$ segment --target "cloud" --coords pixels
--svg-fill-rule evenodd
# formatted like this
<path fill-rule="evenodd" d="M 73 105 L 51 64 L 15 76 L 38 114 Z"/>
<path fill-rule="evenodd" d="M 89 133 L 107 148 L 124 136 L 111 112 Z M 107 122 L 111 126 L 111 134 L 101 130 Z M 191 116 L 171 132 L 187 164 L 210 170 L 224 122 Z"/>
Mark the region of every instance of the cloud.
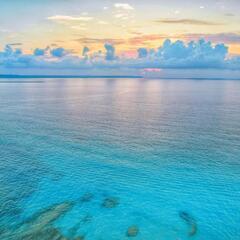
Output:
<path fill-rule="evenodd" d="M 139 45 L 143 45 L 150 41 L 158 41 L 166 39 L 168 37 L 167 35 L 155 34 L 139 35 L 139 33 L 137 37 L 133 37 L 129 39 L 128 38 L 128 42 L 129 44 L 134 46 Z"/>
<path fill-rule="evenodd" d="M 114 15 L 115 18 L 121 20 L 127 20 L 135 18 L 134 17 L 134 15 L 132 14 L 127 13 L 129 12 L 116 12 Z"/>
<path fill-rule="evenodd" d="M 155 49 L 141 48 L 138 49 L 136 56 L 132 55 L 125 57 L 124 54 L 120 56 L 117 56 L 115 46 L 111 43 L 104 43 L 104 51 L 101 50 L 91 53 L 88 46 L 84 47 L 81 57 L 76 55 L 71 51 L 61 47 L 53 48 L 52 47 L 35 49 L 32 54 L 24 54 L 18 47 L 16 50 L 13 46 L 7 45 L 0 53 L 0 62 L 1 68 L 9 69 L 10 73 L 15 68 L 24 70 L 29 69 L 64 69 L 67 71 L 73 69 L 77 70 L 86 69 L 90 72 L 97 69 L 100 69 L 108 72 L 109 69 L 127 69 L 131 70 L 154 69 L 187 69 L 208 69 L 212 68 L 217 69 L 240 69 L 240 56 L 236 57 L 230 57 L 228 54 L 228 47 L 223 44 L 214 44 L 210 41 L 207 41 L 203 39 L 186 43 L 180 40 L 173 42 L 167 38 L 160 47 Z"/>
<path fill-rule="evenodd" d="M 16 49 L 13 48 L 11 44 L 7 44 L 9 45 L 6 45 L 3 52 L 0 52 L 0 56 L 8 58 L 8 57 L 12 56 L 17 57 L 22 54 L 22 50 L 18 48 Z"/>
<path fill-rule="evenodd" d="M 65 56 L 70 52 L 61 47 L 58 48 L 55 48 L 50 51 L 51 55 L 54 57 L 61 58 Z"/>
<path fill-rule="evenodd" d="M 226 13 L 225 16 L 229 17 L 233 17 L 236 16 L 232 13 Z"/>
<path fill-rule="evenodd" d="M 11 30 L 10 29 L 2 28 L 0 26 L 0 34 L 3 35 L 1 34 L 11 33 Z"/>
<path fill-rule="evenodd" d="M 46 49 L 44 49 L 36 48 L 33 53 L 35 57 L 36 56 L 44 56 L 46 52 Z"/>
<path fill-rule="evenodd" d="M 24 44 L 20 43 L 10 43 L 7 45 L 12 46 L 22 46 Z"/>
<path fill-rule="evenodd" d="M 116 45 L 121 44 L 127 43 L 125 39 L 111 38 L 91 38 L 83 37 L 81 38 L 74 39 L 72 40 L 80 43 L 83 44 L 94 44 L 98 43 L 105 44 L 106 42 L 109 43 Z"/>
<path fill-rule="evenodd" d="M 105 46 L 106 51 L 106 55 L 105 59 L 107 60 L 111 60 L 110 61 L 115 59 L 116 58 L 115 55 L 115 49 L 113 45 L 108 43 L 105 43 L 104 48 Z"/>
<path fill-rule="evenodd" d="M 115 17 L 116 18 L 123 21 L 129 21 L 133 19 L 135 17 L 133 15 L 123 14 L 116 14 Z M 122 25 L 122 27 L 126 27 L 126 25 Z"/>
<path fill-rule="evenodd" d="M 134 10 L 134 7 L 127 3 L 115 3 L 114 6 L 115 8 L 123 10 Z"/>
<path fill-rule="evenodd" d="M 193 19 L 173 19 L 167 18 L 169 19 L 162 19 L 156 20 L 154 21 L 158 23 L 171 24 L 177 24 L 194 25 L 207 25 L 211 26 L 222 25 L 221 23 L 214 22 L 201 20 Z"/>
<path fill-rule="evenodd" d="M 71 26 L 72 29 L 77 30 L 87 30 L 86 26 Z"/>
<path fill-rule="evenodd" d="M 218 44 L 214 46 L 211 42 L 202 39 L 197 42 L 190 42 L 185 46 L 184 42 L 179 40 L 175 42 L 171 42 L 170 40 L 165 40 L 162 47 L 159 48 L 157 54 L 160 59 L 164 60 L 164 66 L 172 68 L 176 67 L 183 68 L 181 67 L 204 68 L 214 68 L 223 67 L 228 52 L 228 48 L 223 44 Z"/>
<path fill-rule="evenodd" d="M 108 25 L 109 23 L 105 21 L 99 20 L 97 23 L 101 25 Z"/>
<path fill-rule="evenodd" d="M 138 51 L 138 56 L 139 58 L 143 58 L 147 57 L 148 53 L 148 49 L 146 48 L 139 48 Z"/>
<path fill-rule="evenodd" d="M 54 15 L 56 16 L 51 16 L 47 18 L 49 20 L 61 22 L 77 21 L 87 22 L 93 20 L 93 17 L 85 16 L 74 17 L 72 16 L 58 15 Z"/>
<path fill-rule="evenodd" d="M 120 18 L 124 19 L 125 18 L 129 18 L 127 17 L 129 16 L 124 13 L 118 13 L 113 16 L 116 18 Z"/>
<path fill-rule="evenodd" d="M 82 12 L 81 15 L 84 16 L 88 16 L 89 13 L 87 12 Z"/>
<path fill-rule="evenodd" d="M 127 21 L 125 20 L 133 19 L 134 17 L 134 13 L 133 9 L 134 10 L 133 6 L 129 5 L 131 4 L 125 3 L 115 3 L 114 5 L 115 9 L 113 13 L 113 16 L 117 19 Z"/>
<path fill-rule="evenodd" d="M 90 50 L 89 48 L 85 46 L 83 49 L 82 54 L 82 55 L 84 58 L 88 58 L 88 54 Z"/>
<path fill-rule="evenodd" d="M 200 38 L 203 38 L 209 41 L 216 42 L 222 42 L 230 44 L 240 44 L 240 34 L 236 33 L 219 33 L 217 34 L 185 34 L 184 37 L 185 39 L 190 40 L 196 40 Z"/>

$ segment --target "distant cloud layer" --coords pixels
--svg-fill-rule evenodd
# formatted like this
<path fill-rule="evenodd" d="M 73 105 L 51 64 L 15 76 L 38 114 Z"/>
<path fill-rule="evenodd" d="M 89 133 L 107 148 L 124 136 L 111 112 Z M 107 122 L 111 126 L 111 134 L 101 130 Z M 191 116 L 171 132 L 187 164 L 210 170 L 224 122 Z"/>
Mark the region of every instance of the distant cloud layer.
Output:
<path fill-rule="evenodd" d="M 240 44 L 240 34 L 234 33 L 220 33 L 216 34 L 186 34 L 185 37 L 186 39 L 191 40 L 196 40 L 200 38 L 206 39 L 207 41 L 218 42 L 220 41 L 221 42 L 232 44 Z"/>
<path fill-rule="evenodd" d="M 195 19 L 159 19 L 161 20 L 157 20 L 155 21 L 159 23 L 172 24 L 178 24 L 195 25 L 210 25 L 208 26 L 222 25 L 222 24 L 214 22 L 206 21 Z"/>
<path fill-rule="evenodd" d="M 34 50 L 32 54 L 24 54 L 20 48 L 14 48 L 17 46 L 7 45 L 3 51 L 0 51 L 0 65 L 6 69 L 20 68 L 23 69 L 54 69 L 58 68 L 65 69 L 90 69 L 139 69 L 146 69 L 151 68 L 155 69 L 162 68 L 172 68 L 176 69 L 193 68 L 200 69 L 204 68 L 227 69 L 240 69 L 240 57 L 235 57 L 229 58 L 227 45 L 221 44 L 212 45 L 212 42 L 204 40 L 191 41 L 187 44 L 180 40 L 173 42 L 167 39 L 164 42 L 162 46 L 156 49 L 139 48 L 136 54 L 136 57 L 129 57 L 117 56 L 115 46 L 109 43 L 104 43 L 104 51 L 99 50 L 93 53 L 86 45 L 83 49 L 81 56 L 76 56 L 70 51 L 61 47 L 54 47 L 38 48 Z"/>
<path fill-rule="evenodd" d="M 47 18 L 49 20 L 62 22 L 69 21 L 89 21 L 93 19 L 92 17 L 84 16 L 75 17 L 62 15 L 54 15 L 56 16 L 51 16 Z"/>

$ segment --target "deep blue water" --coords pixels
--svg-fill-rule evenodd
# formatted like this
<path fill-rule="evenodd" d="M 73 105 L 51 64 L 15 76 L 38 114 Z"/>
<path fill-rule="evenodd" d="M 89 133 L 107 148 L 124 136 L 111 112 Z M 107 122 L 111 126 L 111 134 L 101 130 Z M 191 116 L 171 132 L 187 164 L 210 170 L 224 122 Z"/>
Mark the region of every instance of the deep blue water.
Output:
<path fill-rule="evenodd" d="M 148 240 L 240 240 L 240 81 L 175 80 L 113 79 L 0 79 L 0 236 L 0 240 L 52 239 L 44 229 L 51 227 L 57 228 L 66 239 L 105 240 L 123 240 L 127 239 Z M 68 204 L 72 205 L 65 212 L 52 210 L 55 205 Z M 128 236 L 127 229 L 134 225 L 135 237 Z M 31 229 L 28 238 L 23 234 Z M 113 204 L 106 208 L 106 201 Z M 57 212 L 57 217 L 51 217 Z"/>

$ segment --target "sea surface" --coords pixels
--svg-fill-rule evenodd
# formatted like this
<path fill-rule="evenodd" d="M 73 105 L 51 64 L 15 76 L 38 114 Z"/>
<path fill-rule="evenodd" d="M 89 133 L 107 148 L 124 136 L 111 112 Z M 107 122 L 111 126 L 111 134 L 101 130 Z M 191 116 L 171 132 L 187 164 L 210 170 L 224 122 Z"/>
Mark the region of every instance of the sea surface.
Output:
<path fill-rule="evenodd" d="M 240 240 L 240 81 L 222 80 L 189 80 L 119 79 L 0 79 L 0 240 L 125 240 L 129 239 L 144 240 Z"/>

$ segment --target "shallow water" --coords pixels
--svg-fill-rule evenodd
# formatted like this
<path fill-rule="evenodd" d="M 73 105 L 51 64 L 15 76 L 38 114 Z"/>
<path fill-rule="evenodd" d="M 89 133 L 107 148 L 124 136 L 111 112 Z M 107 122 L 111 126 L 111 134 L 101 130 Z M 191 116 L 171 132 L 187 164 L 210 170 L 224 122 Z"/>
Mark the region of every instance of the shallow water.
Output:
<path fill-rule="evenodd" d="M 0 240 L 54 239 L 53 234 L 58 239 L 112 240 L 133 239 L 142 240 L 183 240 L 187 239 L 206 240 L 240 240 L 240 81 L 219 81 L 120 79 L 21 79 L 1 79 L 0 90 L 0 224 Z M 135 236 L 129 236 L 128 227 Z"/>

